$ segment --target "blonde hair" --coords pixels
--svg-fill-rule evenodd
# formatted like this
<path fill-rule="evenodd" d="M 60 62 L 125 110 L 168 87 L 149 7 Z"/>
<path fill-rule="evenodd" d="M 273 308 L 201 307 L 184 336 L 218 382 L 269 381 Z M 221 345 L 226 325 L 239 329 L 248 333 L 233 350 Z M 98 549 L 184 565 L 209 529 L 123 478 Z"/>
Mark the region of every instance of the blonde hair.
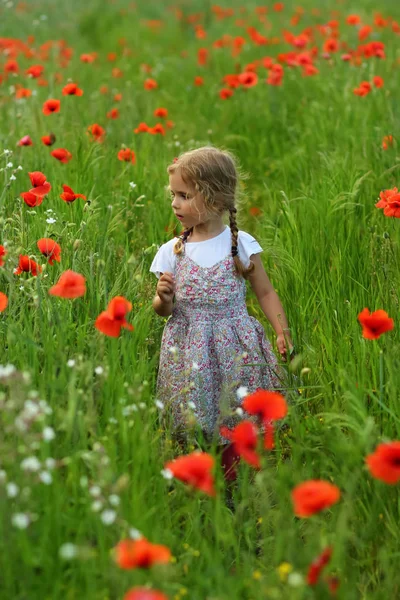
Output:
<path fill-rule="evenodd" d="M 225 211 L 229 211 L 229 223 L 231 232 L 232 252 L 235 268 L 235 274 L 246 279 L 253 272 L 255 265 L 251 260 L 249 267 L 245 267 L 238 256 L 238 229 L 236 221 L 237 207 L 239 202 L 238 195 L 238 181 L 239 169 L 235 157 L 228 151 L 209 146 L 205 146 L 197 149 L 185 152 L 175 159 L 173 163 L 166 168 L 169 176 L 179 170 L 181 177 L 186 184 L 193 186 L 197 193 L 202 194 L 207 214 L 221 216 Z M 174 254 L 181 254 L 184 248 L 184 244 L 189 235 L 193 231 L 193 227 L 186 228 L 173 247 Z"/>

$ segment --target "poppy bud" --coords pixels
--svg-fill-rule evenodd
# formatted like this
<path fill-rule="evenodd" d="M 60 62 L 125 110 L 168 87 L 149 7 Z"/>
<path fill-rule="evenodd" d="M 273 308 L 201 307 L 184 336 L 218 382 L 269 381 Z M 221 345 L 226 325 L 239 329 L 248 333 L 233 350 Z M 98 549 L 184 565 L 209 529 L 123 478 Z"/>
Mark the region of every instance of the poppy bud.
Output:
<path fill-rule="evenodd" d="M 76 250 L 78 249 L 82 242 L 82 240 L 78 239 L 76 239 L 73 244 L 73 249 Z"/>

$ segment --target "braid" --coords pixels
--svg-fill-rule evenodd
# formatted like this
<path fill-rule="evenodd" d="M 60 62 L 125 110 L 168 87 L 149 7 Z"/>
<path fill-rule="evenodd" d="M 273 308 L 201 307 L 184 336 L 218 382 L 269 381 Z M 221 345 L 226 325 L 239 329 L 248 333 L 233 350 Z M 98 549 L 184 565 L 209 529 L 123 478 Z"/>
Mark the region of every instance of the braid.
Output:
<path fill-rule="evenodd" d="M 238 234 L 238 229 L 236 221 L 236 216 L 237 210 L 235 207 L 231 207 L 230 209 L 229 207 L 229 219 L 231 232 L 232 248 L 232 256 L 234 257 L 238 255 L 238 240 L 237 242 Z"/>
<path fill-rule="evenodd" d="M 181 254 L 183 249 L 184 249 L 184 245 L 188 237 L 193 230 L 193 226 L 192 228 L 185 229 L 182 234 L 178 237 L 178 241 L 175 243 L 174 248 L 174 254 Z"/>

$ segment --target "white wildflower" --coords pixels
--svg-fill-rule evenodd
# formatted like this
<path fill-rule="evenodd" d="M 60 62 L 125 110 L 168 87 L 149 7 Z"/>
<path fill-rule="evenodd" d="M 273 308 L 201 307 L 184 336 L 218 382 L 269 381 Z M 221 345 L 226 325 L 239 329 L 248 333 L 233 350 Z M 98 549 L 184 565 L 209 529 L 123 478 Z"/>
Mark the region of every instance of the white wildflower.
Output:
<path fill-rule="evenodd" d="M 240 407 L 238 407 L 235 411 L 236 414 L 241 417 L 242 415 L 243 417 L 244 412 L 242 408 Z"/>
<path fill-rule="evenodd" d="M 51 224 L 52 224 L 56 223 L 56 219 L 49 217 L 51 218 L 46 219 L 46 223 Z"/>
<path fill-rule="evenodd" d="M 39 473 L 39 478 L 41 482 L 47 485 L 49 485 L 52 483 L 53 479 L 51 474 L 47 471 L 41 471 L 43 472 Z"/>
<path fill-rule="evenodd" d="M 6 164 L 6 168 L 11 168 L 13 167 L 13 163 L 11 162 L 9 162 Z"/>
<path fill-rule="evenodd" d="M 39 460 L 35 456 L 31 456 L 26 458 L 22 461 L 20 466 L 24 471 L 28 471 L 35 472 L 39 470 L 41 466 L 41 464 Z"/>
<path fill-rule="evenodd" d="M 67 366 L 71 368 L 75 366 L 76 362 L 74 359 L 69 359 L 67 362 Z"/>
<path fill-rule="evenodd" d="M 91 509 L 95 512 L 99 512 L 103 507 L 103 505 L 102 501 L 99 500 L 95 500 L 91 505 Z"/>
<path fill-rule="evenodd" d="M 248 388 L 245 386 L 240 386 L 236 391 L 236 393 L 238 397 L 240 400 L 244 398 L 247 394 L 248 396 Z"/>
<path fill-rule="evenodd" d="M 0 378 L 5 378 L 10 376 L 16 373 L 16 368 L 15 366 L 11 364 L 8 364 L 4 366 L 2 365 L 0 365 Z"/>
<path fill-rule="evenodd" d="M 63 560 L 71 560 L 77 557 L 78 553 L 78 548 L 75 544 L 71 543 L 64 543 L 59 549 L 59 557 Z"/>
<path fill-rule="evenodd" d="M 29 516 L 23 513 L 14 513 L 12 516 L 11 521 L 13 526 L 19 529 L 26 529 L 29 525 L 30 521 Z"/>
<path fill-rule="evenodd" d="M 120 497 L 116 494 L 111 494 L 108 499 L 111 505 L 117 507 L 115 506 L 119 506 L 120 502 Z"/>
<path fill-rule="evenodd" d="M 89 490 L 90 495 L 93 497 L 99 497 L 101 494 L 101 488 L 98 486 L 91 486 Z"/>
<path fill-rule="evenodd" d="M 130 528 L 129 531 L 129 535 L 131 539 L 137 540 L 142 538 L 143 536 L 143 535 L 138 529 L 134 528 Z"/>
<path fill-rule="evenodd" d="M 155 402 L 156 406 L 160 409 L 164 409 L 164 403 L 157 399 Z"/>
<path fill-rule="evenodd" d="M 45 460 L 45 464 L 46 468 L 50 470 L 54 469 L 56 465 L 56 461 L 54 458 L 50 457 Z"/>
<path fill-rule="evenodd" d="M 288 583 L 291 587 L 299 587 L 303 585 L 304 584 L 304 580 L 303 575 L 297 572 L 293 572 L 288 575 L 287 581 Z"/>
<path fill-rule="evenodd" d="M 169 480 L 173 479 L 174 476 L 171 470 L 167 469 L 163 469 L 162 471 L 161 469 L 161 474 L 165 479 Z"/>
<path fill-rule="evenodd" d="M 11 175 L 10 177 L 10 181 L 12 181 L 16 180 L 16 179 L 15 175 Z"/>
<path fill-rule="evenodd" d="M 7 496 L 10 498 L 16 498 L 19 492 L 19 488 L 18 485 L 13 482 L 9 482 L 6 487 Z"/>
<path fill-rule="evenodd" d="M 130 182 L 129 185 L 131 189 L 133 189 L 137 187 L 137 184 L 133 183 L 135 182 Z"/>
<path fill-rule="evenodd" d="M 101 514 L 101 518 L 102 522 L 106 525 L 111 525 L 115 521 L 117 514 L 114 510 L 108 509 L 104 510 Z"/>
<path fill-rule="evenodd" d="M 97 375 L 102 375 L 104 372 L 104 370 L 102 366 L 99 366 L 94 369 L 94 370 Z"/>
<path fill-rule="evenodd" d="M 54 429 L 51 427 L 48 426 L 43 429 L 43 439 L 46 441 L 50 441 L 54 439 L 56 435 Z"/>

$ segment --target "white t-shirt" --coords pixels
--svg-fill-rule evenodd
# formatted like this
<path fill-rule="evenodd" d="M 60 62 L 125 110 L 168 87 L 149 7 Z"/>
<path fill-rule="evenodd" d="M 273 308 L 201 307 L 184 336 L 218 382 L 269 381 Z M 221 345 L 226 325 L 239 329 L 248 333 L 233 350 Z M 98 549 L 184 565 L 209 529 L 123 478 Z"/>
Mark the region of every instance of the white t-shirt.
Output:
<path fill-rule="evenodd" d="M 190 258 L 201 267 L 210 267 L 219 262 L 230 254 L 231 248 L 231 231 L 227 224 L 225 230 L 217 236 L 208 240 L 197 242 L 185 242 L 185 251 Z M 154 258 L 149 271 L 154 273 L 159 280 L 160 274 L 167 271 L 175 274 L 176 262 L 177 258 L 173 251 L 173 247 L 179 238 L 175 237 L 160 247 Z M 250 256 L 263 251 L 258 242 L 249 234 L 243 231 L 238 231 L 238 255 L 245 267 L 250 266 Z"/>

